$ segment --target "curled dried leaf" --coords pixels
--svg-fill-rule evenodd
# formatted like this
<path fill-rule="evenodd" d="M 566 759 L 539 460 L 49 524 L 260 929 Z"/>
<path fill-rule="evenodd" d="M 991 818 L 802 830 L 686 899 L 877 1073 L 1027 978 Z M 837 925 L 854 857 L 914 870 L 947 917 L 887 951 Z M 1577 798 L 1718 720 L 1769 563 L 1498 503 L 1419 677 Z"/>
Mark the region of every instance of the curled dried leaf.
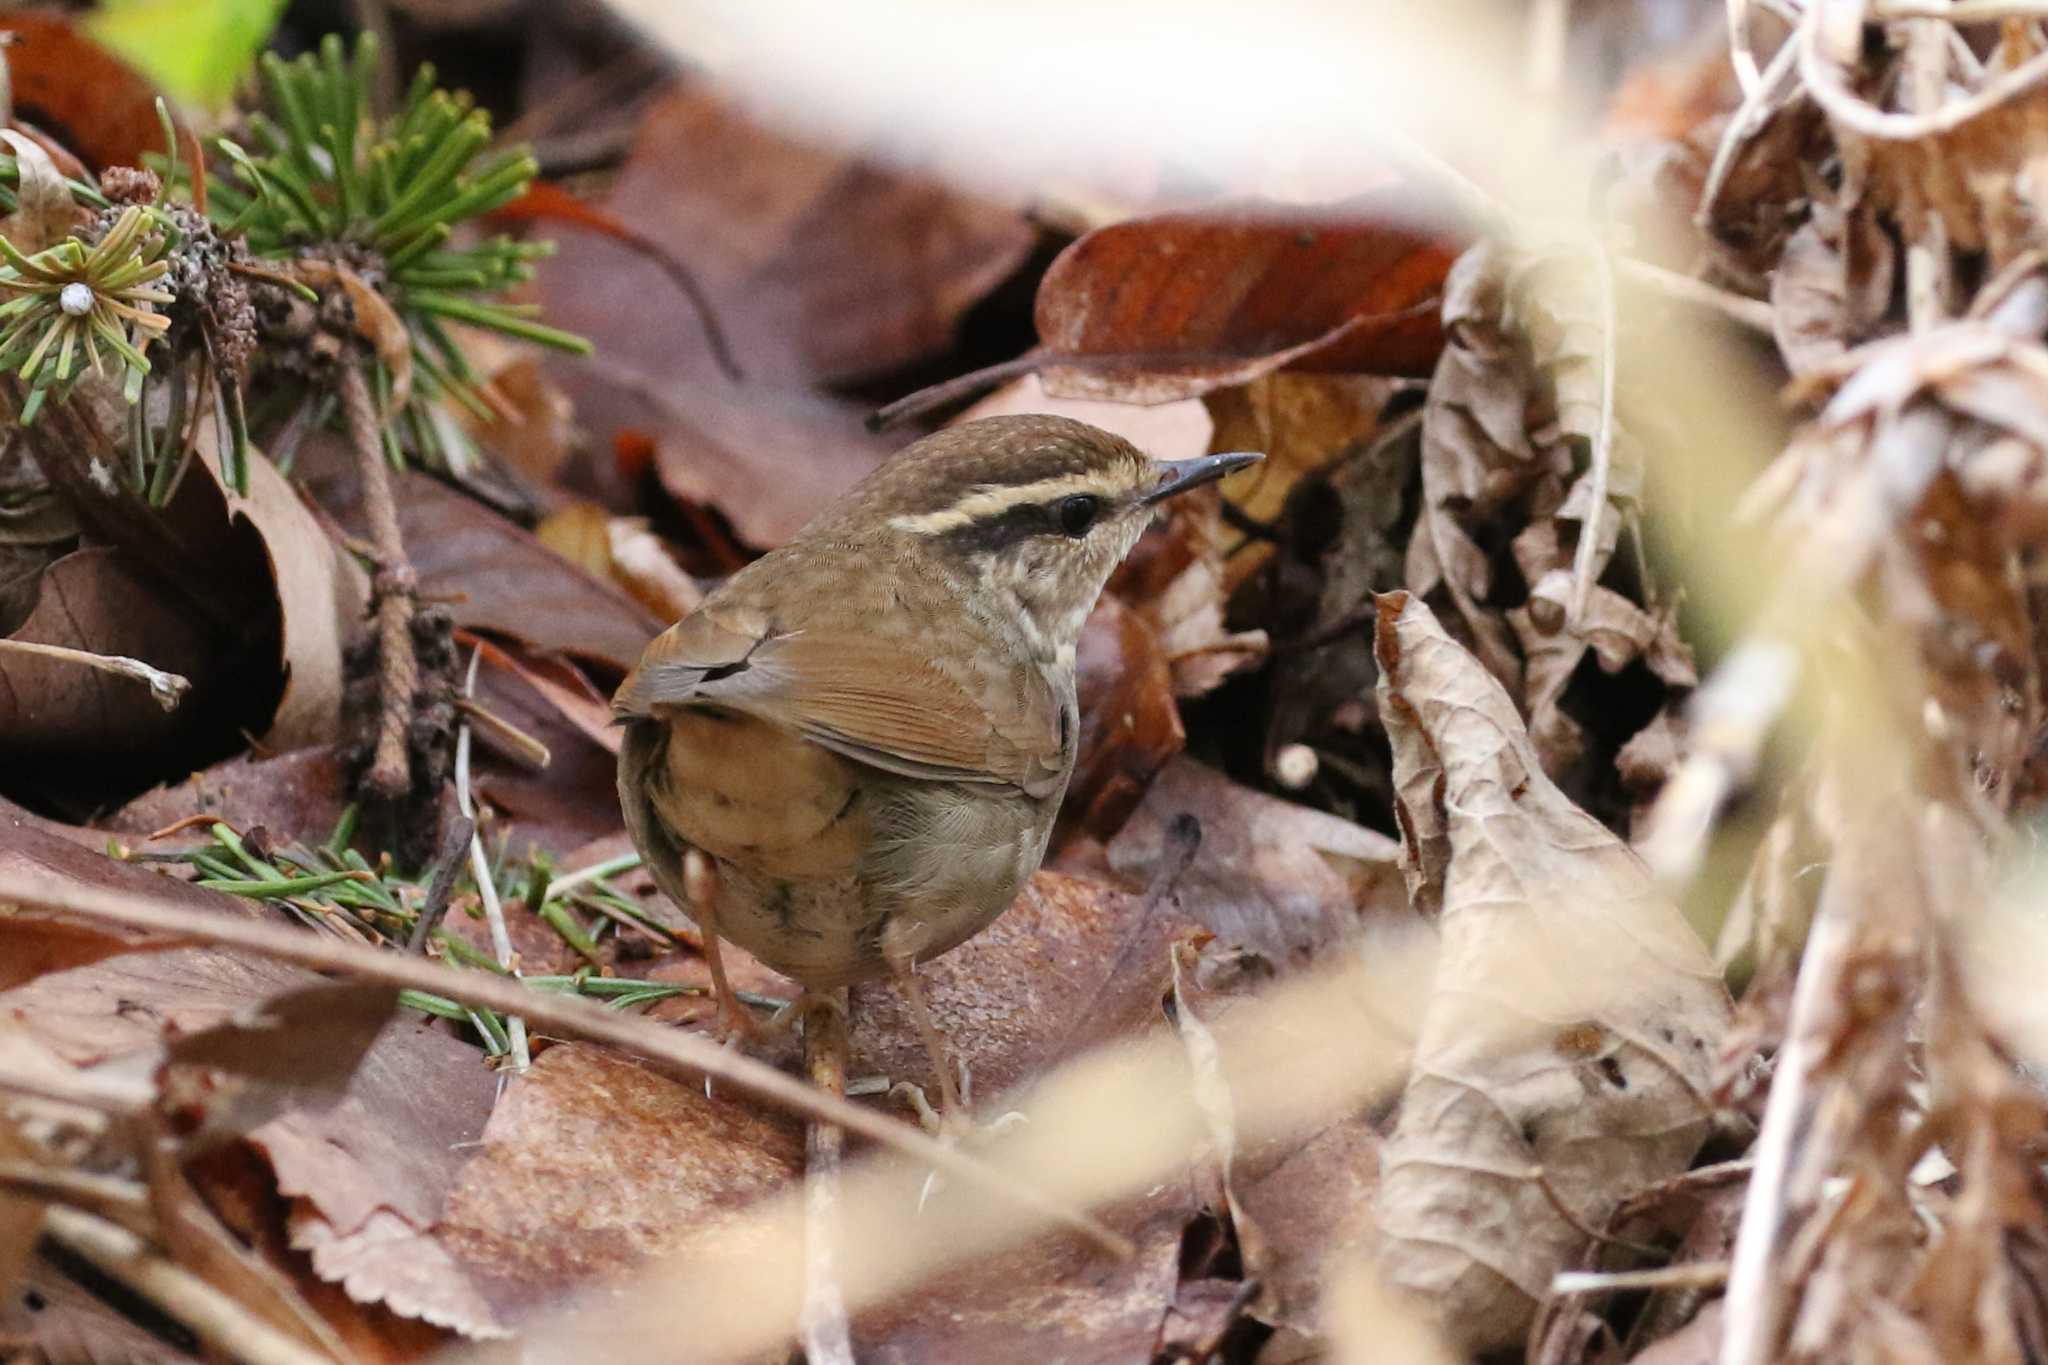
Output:
<path fill-rule="evenodd" d="M 1429 843 L 1409 850 L 1418 902 L 1441 901 L 1442 950 L 1398 1124 L 1384 1150 L 1377 1207 L 1382 1271 L 1393 1283 L 1427 1296 L 1468 1349 L 1483 1350 L 1519 1340 L 1551 1280 L 1628 1194 L 1685 1168 L 1707 1131 L 1710 1064 L 1727 1018 L 1728 998 L 1700 941 L 1630 850 L 1549 781 L 1504 689 L 1416 598 L 1394 593 L 1382 599 L 1379 644 L 1381 705 L 1395 748 L 1404 830 L 1429 831 Z"/>

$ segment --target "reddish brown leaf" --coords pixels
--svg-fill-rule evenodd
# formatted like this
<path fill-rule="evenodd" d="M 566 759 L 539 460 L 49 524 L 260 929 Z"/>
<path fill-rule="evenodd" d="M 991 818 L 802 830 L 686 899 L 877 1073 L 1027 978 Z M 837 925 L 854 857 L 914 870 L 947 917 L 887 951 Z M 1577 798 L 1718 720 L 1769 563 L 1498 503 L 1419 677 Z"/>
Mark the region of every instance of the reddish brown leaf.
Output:
<path fill-rule="evenodd" d="M 1098 882 L 1041 870 L 1005 914 L 983 933 L 917 970 L 934 1020 L 972 1076 L 978 1105 L 988 1102 L 1081 1052 L 1155 1023 L 1169 972 L 1168 945 L 1191 926 L 1170 904 L 1156 905 Z M 926 1055 L 900 990 L 892 983 L 880 982 L 856 988 L 852 1075 L 878 1074 L 915 1081 L 936 1095 Z"/>
<path fill-rule="evenodd" d="M 1076 655 L 1076 676 L 1080 715 L 1079 756 L 1067 796 L 1066 816 L 1094 838 L 1108 840 L 1121 828 L 1159 769 L 1185 746 L 1185 735 L 1171 688 L 1171 672 L 1152 630 L 1141 617 L 1113 597 L 1103 597 L 1085 624 Z"/>
<path fill-rule="evenodd" d="M 425 597 L 445 599 L 457 625 L 519 639 L 542 650 L 560 650 L 625 673 L 662 625 L 618 590 L 589 576 L 502 516 L 422 474 L 401 475 L 397 495 L 402 533 Z M 322 503 L 346 527 L 358 532 L 360 511 L 352 478 L 328 473 L 325 462 L 312 484 Z M 301 461 L 317 457 L 310 441 Z"/>
<path fill-rule="evenodd" d="M 1319 209 L 1246 201 L 1137 219 L 1096 230 L 1063 251 L 1041 282 L 1037 305 L 1038 332 L 1053 361 L 1040 372 L 1053 394 L 1157 402 L 1187 397 L 1282 368 L 1425 375 L 1443 345 L 1436 306 L 1443 279 L 1466 233 L 1422 224 L 1411 203 L 1377 195 Z"/>
<path fill-rule="evenodd" d="M 594 1276 L 622 1271 L 700 1238 L 739 1207 L 795 1178 L 802 1165 L 801 1126 L 785 1116 L 727 1097 L 707 1099 L 699 1084 L 664 1076 L 605 1048 L 565 1043 L 543 1052 L 526 1075 L 512 1081 L 485 1129 L 479 1152 L 460 1173 L 435 1239 L 476 1286 L 499 1323 L 509 1325 Z M 365 1259 L 351 1284 L 367 1287 L 379 1277 L 374 1261 Z"/>
<path fill-rule="evenodd" d="M 16 113 L 57 134 L 96 171 L 111 166 L 140 166 L 144 153 L 164 151 L 164 134 L 155 110 L 156 90 L 138 71 L 78 30 L 67 17 L 49 10 L 12 8 L 0 15 L 0 29 L 16 35 L 5 54 Z"/>
<path fill-rule="evenodd" d="M 948 345 L 960 314 L 1020 265 L 1035 236 L 1017 211 L 961 195 L 937 181 L 885 170 L 843 150 L 800 143 L 749 120 L 737 106 L 697 83 L 662 98 L 642 123 L 628 162 L 601 209 L 689 266 L 701 280 L 751 381 L 835 381 L 897 368 Z M 584 332 L 605 352 L 648 374 L 674 374 L 679 361 L 707 379 L 705 339 L 686 301 L 653 264 L 610 240 L 565 235 L 563 254 L 545 279 L 551 320 Z"/>
<path fill-rule="evenodd" d="M 386 1028 L 333 1105 L 323 1112 L 296 1111 L 271 1122 L 252 1136 L 252 1144 L 274 1168 L 279 1193 L 295 1201 L 290 1223 L 293 1246 L 311 1252 L 314 1269 L 324 1278 L 340 1282 L 358 1302 L 382 1302 L 398 1313 L 446 1326 L 462 1325 L 454 1308 L 469 1296 L 460 1274 L 420 1275 L 418 1251 L 441 1215 L 489 1115 L 497 1083 L 475 1048 L 415 1020 L 403 1019 Z M 381 1272 L 365 1280 L 348 1249 L 361 1259 L 365 1247 Z"/>

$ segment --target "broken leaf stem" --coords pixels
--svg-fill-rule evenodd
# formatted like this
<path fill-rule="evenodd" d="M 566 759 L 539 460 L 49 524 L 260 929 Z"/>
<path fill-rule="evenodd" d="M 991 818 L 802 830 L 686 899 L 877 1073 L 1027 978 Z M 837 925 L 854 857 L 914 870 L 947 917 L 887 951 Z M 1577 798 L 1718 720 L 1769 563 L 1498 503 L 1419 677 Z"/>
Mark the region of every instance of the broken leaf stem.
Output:
<path fill-rule="evenodd" d="M 128 656 L 104 655 L 58 645 L 12 639 L 0 639 L 0 650 L 34 655 L 76 664 L 133 679 L 147 686 L 154 700 L 167 712 L 175 710 L 191 687 L 189 680 L 181 675 L 161 670 Z"/>

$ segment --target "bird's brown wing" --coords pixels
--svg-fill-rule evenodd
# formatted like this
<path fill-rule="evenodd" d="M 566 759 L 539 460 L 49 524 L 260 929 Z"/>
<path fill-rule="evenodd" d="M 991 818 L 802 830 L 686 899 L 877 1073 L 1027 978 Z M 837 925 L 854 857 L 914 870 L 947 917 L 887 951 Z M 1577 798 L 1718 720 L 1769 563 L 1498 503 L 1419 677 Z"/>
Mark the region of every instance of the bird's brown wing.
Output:
<path fill-rule="evenodd" d="M 857 762 L 902 775 L 941 780 L 1008 784 L 1038 796 L 1057 790 L 1065 769 L 1062 703 L 1041 671 L 1027 666 L 1011 669 L 971 690 L 928 658 L 881 633 L 824 625 L 781 634 L 742 614 L 699 611 L 657 639 L 614 699 L 621 716 L 649 716 L 662 706 L 720 706 L 772 721 Z"/>

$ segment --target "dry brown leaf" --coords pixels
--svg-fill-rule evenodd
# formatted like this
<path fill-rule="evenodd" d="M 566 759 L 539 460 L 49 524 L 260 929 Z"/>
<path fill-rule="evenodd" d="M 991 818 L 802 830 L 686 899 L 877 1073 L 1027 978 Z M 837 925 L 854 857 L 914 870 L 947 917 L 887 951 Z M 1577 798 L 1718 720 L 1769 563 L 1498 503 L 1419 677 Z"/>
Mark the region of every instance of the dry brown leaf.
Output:
<path fill-rule="evenodd" d="M 341 631 L 360 616 L 368 588 L 359 566 L 339 553 L 284 479 L 265 460 L 252 461 L 248 498 L 229 493 L 220 476 L 213 423 L 202 423 L 197 475 L 185 479 L 167 509 L 152 509 L 121 491 L 107 467 L 120 456 L 109 433 L 125 420 L 117 392 L 88 376 L 66 399 L 52 403 L 27 432 L 27 442 L 46 480 L 70 501 L 82 522 L 144 569 L 174 604 L 163 612 L 207 633 L 207 646 L 228 683 L 217 705 L 195 695 L 180 710 L 180 715 L 211 716 L 211 724 L 229 735 L 266 728 L 281 747 L 332 739 L 338 725 Z"/>
<path fill-rule="evenodd" d="M 1404 829 L 1436 824 L 1448 859 L 1415 860 L 1413 875 L 1440 895 L 1443 946 L 1398 1124 L 1385 1147 L 1376 1216 L 1382 1236 L 1381 1266 L 1391 1281 L 1424 1297 L 1468 1349 L 1486 1349 L 1519 1341 L 1555 1273 L 1584 1248 L 1580 1227 L 1600 1227 L 1625 1196 L 1685 1167 L 1707 1131 L 1710 1065 L 1727 1019 L 1728 999 L 1701 943 L 1625 845 L 1568 800 L 1547 777 L 1503 687 L 1412 596 L 1382 597 L 1378 642 L 1382 713 L 1396 742 L 1396 776 L 1405 806 L 1424 800 L 1424 811 L 1404 810 Z"/>
<path fill-rule="evenodd" d="M 674 621 L 695 611 L 704 599 L 704 590 L 683 569 L 667 545 L 649 529 L 646 520 L 638 518 L 614 518 L 607 524 L 607 537 L 614 580 L 659 620 Z"/>
<path fill-rule="evenodd" d="M 282 836 L 319 840 L 336 826 L 347 804 L 342 769 L 331 745 L 264 757 L 253 753 L 238 755 L 137 797 L 99 822 L 104 829 L 128 836 L 145 836 L 200 813 L 213 815 L 240 831 L 262 826 Z M 204 837 L 196 829 L 186 836 L 190 843 Z M 157 847 L 179 847 L 175 842 Z"/>
<path fill-rule="evenodd" d="M 699 277 L 750 380 L 828 382 L 894 369 L 948 345 L 960 314 L 1021 264 L 1035 237 L 1016 210 L 958 194 L 938 181 L 895 171 L 835 148 L 804 144 L 749 119 L 740 103 L 694 81 L 661 97 L 640 124 L 634 146 L 603 207 L 674 253 Z M 603 236 L 565 233 L 563 253 L 545 279 L 551 320 L 589 335 L 601 349 L 650 374 L 696 363 L 706 350 L 698 320 L 654 266 Z"/>
<path fill-rule="evenodd" d="M 1167 945 L 1192 926 L 1170 901 L 1161 905 L 1098 882 L 1041 870 L 991 928 L 917 970 L 933 1019 L 972 1078 L 977 1107 L 984 1106 L 1094 1046 L 1138 1032 L 1157 1021 L 1169 973 Z M 882 1075 L 916 1082 L 935 1094 L 935 1079 L 907 1004 L 895 983 L 881 982 L 855 988 L 852 1075 Z"/>
<path fill-rule="evenodd" d="M 748 380 L 737 386 L 712 363 L 698 318 L 658 266 L 623 244 L 597 233 L 560 232 L 562 252 L 539 279 L 549 321 L 587 335 L 599 349 L 596 360 L 558 364 L 554 370 L 600 450 L 627 428 L 654 433 L 660 480 L 673 498 L 718 508 L 749 546 L 773 548 L 875 464 L 890 447 L 863 430 L 864 407 L 822 396 L 818 383 L 889 371 L 949 346 L 960 315 L 1022 263 L 1036 236 L 1017 213 L 837 150 L 804 145 L 751 121 L 736 103 L 697 83 L 662 97 L 640 126 L 635 148 L 603 206 L 685 262 L 703 283 Z M 600 492 L 632 493 L 613 471 L 600 471 Z"/>
<path fill-rule="evenodd" d="M 500 1328 L 514 1324 L 577 1288 L 714 1234 L 741 1206 L 791 1181 L 801 1169 L 803 1145 L 799 1124 L 732 1098 L 707 1099 L 699 1083 L 665 1076 L 605 1048 L 562 1043 L 541 1054 L 526 1075 L 511 1080 L 483 1132 L 478 1151 L 460 1172 L 434 1237 L 473 1283 Z M 373 1261 L 360 1260 L 353 1289 L 376 1271 Z"/>
<path fill-rule="evenodd" d="M 496 400 L 490 404 L 493 416 L 487 424 L 465 409 L 458 416 L 471 427 L 479 442 L 495 457 L 542 488 L 553 488 L 577 441 L 573 403 L 548 374 L 537 346 L 512 342 L 476 328 L 460 333 L 466 352 L 488 378 Z"/>
<path fill-rule="evenodd" d="M 136 68 L 87 35 L 66 12 L 22 5 L 0 13 L 0 29 L 14 36 L 7 60 L 12 109 L 17 119 L 33 119 L 37 127 L 55 133 L 96 172 L 110 167 L 142 165 L 145 154 L 164 151 L 164 130 L 155 110 L 159 91 Z"/>
<path fill-rule="evenodd" d="M 497 1083 L 476 1049 L 415 1018 L 401 1018 L 385 1028 L 349 1078 L 337 1101 L 322 1112 L 303 1110 L 284 1115 L 255 1132 L 249 1141 L 275 1172 L 278 1193 L 293 1201 L 289 1227 L 292 1246 L 308 1253 L 320 1277 L 341 1284 L 358 1303 L 381 1303 L 396 1313 L 453 1329 L 490 1328 L 491 1320 L 464 1276 L 430 1236 L 490 1114 Z"/>
<path fill-rule="evenodd" d="M 1400 907 L 1395 868 L 1401 847 L 1388 837 L 1332 815 L 1258 793 L 1185 756 L 1166 766 L 1125 828 L 1107 848 L 1108 863 L 1120 875 L 1147 885 L 1172 853 L 1172 826 L 1184 815 L 1199 821 L 1201 844 L 1175 885 L 1173 901 L 1179 912 L 1231 944 L 1253 950 L 1278 967 L 1302 966 L 1323 950 L 1356 937 L 1374 916 Z"/>
<path fill-rule="evenodd" d="M 1258 961 L 1212 941 L 1198 948 L 1190 942 L 1176 945 L 1175 1016 L 1208 1127 L 1214 1162 L 1247 1279 L 1258 1280 L 1257 1316 L 1271 1325 L 1314 1332 L 1327 1261 L 1363 1244 L 1371 1231 L 1372 1196 L 1377 1183 L 1380 1139 L 1367 1112 L 1344 1114 L 1316 1131 L 1266 1139 L 1241 1148 L 1237 1134 L 1243 1120 L 1238 1092 L 1246 1078 L 1232 1073 L 1226 1060 L 1243 1049 L 1231 1039 L 1243 1026 L 1235 1008 L 1256 996 L 1269 977 Z M 1376 1001 L 1384 1017 L 1403 1019 L 1402 1002 Z"/>
<path fill-rule="evenodd" d="M 194 1096 L 182 1114 L 195 1125 L 194 1136 L 204 1143 L 245 1135 L 291 1110 L 317 1115 L 337 1103 L 375 1041 L 394 1020 L 398 1005 L 396 989 L 375 983 L 323 982 L 270 996 L 226 1021 L 197 1032 L 181 1033 L 168 1043 L 166 1066 L 178 1069 L 164 1079 L 168 1093 Z M 187 1068 L 210 1074 L 199 1077 L 177 1074 Z"/>
<path fill-rule="evenodd" d="M 674 621 L 691 612 L 702 602 L 703 592 L 642 518 L 615 517 L 599 504 L 575 499 L 549 514 L 534 530 L 541 543 L 594 577 L 610 581 L 660 620 Z"/>
<path fill-rule="evenodd" d="M 625 402 L 608 398 L 602 384 L 610 373 L 600 364 L 594 379 L 570 383 L 581 416 L 603 429 L 605 413 L 620 413 L 612 429 L 649 429 L 658 433 L 654 447 L 655 469 L 662 488 L 679 504 L 709 506 L 724 515 L 743 544 L 759 549 L 775 548 L 795 535 L 810 519 L 882 461 L 892 446 L 865 430 L 863 410 L 801 390 L 734 389 L 676 381 L 652 385 L 635 380 Z"/>
<path fill-rule="evenodd" d="M 1174 1298 L 1183 1228 L 1199 1206 L 1192 1179 L 1163 1180 L 1141 1200 L 1098 1213 L 1137 1247 L 1134 1255 L 1112 1262 L 1070 1238 L 1048 1239 L 929 1280 L 891 1304 L 860 1316 L 853 1325 L 857 1359 L 884 1365 L 924 1365 L 944 1361 L 971 1361 L 978 1365 L 1131 1365 L 1156 1358 L 1167 1310 Z"/>
<path fill-rule="evenodd" d="M 284 690 L 262 742 L 273 751 L 330 743 L 338 739 L 342 690 L 342 641 L 364 618 L 369 599 L 367 576 L 353 558 L 343 554 L 293 488 L 267 459 L 249 459 L 247 498 L 234 494 L 222 476 L 217 442 L 203 434 L 200 463 L 224 502 L 231 534 L 247 525 L 258 538 L 275 586 L 281 623 L 280 666 L 284 674 Z"/>
<path fill-rule="evenodd" d="M 1260 464 L 1223 481 L 1224 494 L 1251 517 L 1270 523 L 1279 520 L 1299 479 L 1330 466 L 1373 437 L 1380 412 L 1394 387 L 1386 381 L 1345 376 L 1277 374 L 1207 395 L 1204 400 L 1216 428 L 1211 447 L 1215 450 L 1256 450 L 1266 455 Z M 1251 574 L 1270 550 L 1255 545 L 1232 559 L 1229 584 L 1233 588 Z"/>
<path fill-rule="evenodd" d="M 457 626 L 509 636 L 543 650 L 559 650 L 625 673 L 662 624 L 611 585 L 586 574 L 507 519 L 424 475 L 406 474 L 399 477 L 396 492 L 402 532 L 424 596 L 446 599 Z M 310 441 L 299 458 L 321 470 L 310 482 L 321 503 L 347 527 L 360 532 L 360 509 L 351 475 L 329 472 L 329 463 Z"/>

